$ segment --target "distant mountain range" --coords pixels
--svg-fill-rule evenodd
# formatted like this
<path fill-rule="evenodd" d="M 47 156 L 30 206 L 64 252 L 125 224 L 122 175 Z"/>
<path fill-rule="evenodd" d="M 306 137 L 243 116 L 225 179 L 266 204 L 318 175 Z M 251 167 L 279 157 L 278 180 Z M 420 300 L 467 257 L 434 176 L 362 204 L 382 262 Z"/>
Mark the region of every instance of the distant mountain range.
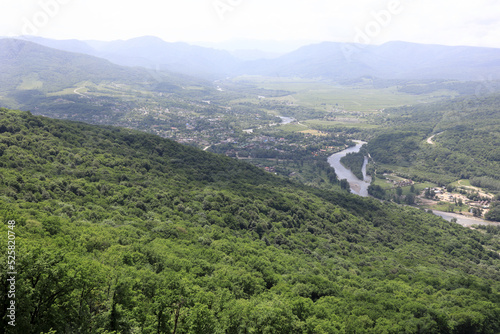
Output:
<path fill-rule="evenodd" d="M 155 37 L 146 36 L 124 41 L 100 42 L 96 41 L 54 40 L 37 37 L 24 37 L 29 41 L 60 50 L 85 54 L 106 59 L 116 64 L 126 66 L 137 66 L 169 71 L 212 79 L 246 74 L 272 76 L 314 78 L 336 81 L 349 80 L 367 77 L 408 80 L 430 79 L 453 80 L 480 80 L 500 78 L 500 49 L 460 46 L 427 45 L 402 42 L 390 42 L 379 46 L 325 42 L 302 47 L 297 50 L 275 58 L 270 58 L 270 55 L 256 50 L 238 51 L 231 53 L 227 51 L 181 43 L 169 43 Z M 255 60 L 258 56 L 264 58 Z"/>
<path fill-rule="evenodd" d="M 138 66 L 156 70 L 171 71 L 198 77 L 213 77 L 223 73 L 229 73 L 229 69 L 235 68 L 241 61 L 227 51 L 190 45 L 186 43 L 169 43 L 155 37 L 147 36 L 123 41 L 102 42 L 98 41 L 78 41 L 74 40 L 58 41 L 37 37 L 28 37 L 27 40 L 49 47 L 71 52 L 83 53 L 105 59 L 122 66 Z"/>
<path fill-rule="evenodd" d="M 318 44 L 306 46 L 276 59 L 256 61 L 244 64 L 238 69 L 239 73 L 266 75 L 293 76 L 336 80 L 355 79 L 361 77 L 373 77 L 385 79 L 401 79 L 405 80 L 428 79 L 482 80 L 486 77 L 500 78 L 500 49 L 469 47 L 454 47 L 435 45 L 426 45 L 402 42 L 391 42 L 378 46 L 326 42 Z"/>

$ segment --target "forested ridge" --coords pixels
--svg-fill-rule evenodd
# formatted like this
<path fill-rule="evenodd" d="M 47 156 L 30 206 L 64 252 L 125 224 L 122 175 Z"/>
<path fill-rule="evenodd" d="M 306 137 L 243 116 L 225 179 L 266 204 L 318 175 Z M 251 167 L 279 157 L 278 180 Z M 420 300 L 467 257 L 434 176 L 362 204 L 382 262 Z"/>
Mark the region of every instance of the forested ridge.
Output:
<path fill-rule="evenodd" d="M 34 116 L 27 112 L 0 109 L 0 185 L 1 249 L 7 250 L 7 221 L 16 220 L 16 327 L 8 327 L 6 292 L 1 295 L 2 328 L 14 333 L 37 333 L 53 331 L 60 333 L 494 333 L 500 332 L 500 243 L 497 234 L 467 229 L 416 209 L 389 204 L 340 192 L 329 192 L 296 184 L 274 176 L 248 164 L 188 147 L 151 135 L 125 129 L 92 126 Z M 7 291 L 7 252 L 1 251 L 1 290 Z"/>
<path fill-rule="evenodd" d="M 443 184 L 460 179 L 485 178 L 487 184 L 495 185 L 499 182 L 500 168 L 500 134 L 498 130 L 500 126 L 500 95 L 463 97 L 450 101 L 389 109 L 379 125 L 384 125 L 366 147 L 376 163 L 403 167 L 407 168 L 412 177 L 418 177 Z M 434 135 L 432 145 L 425 140 Z M 495 190 L 500 190 L 500 186 L 494 186 Z"/>

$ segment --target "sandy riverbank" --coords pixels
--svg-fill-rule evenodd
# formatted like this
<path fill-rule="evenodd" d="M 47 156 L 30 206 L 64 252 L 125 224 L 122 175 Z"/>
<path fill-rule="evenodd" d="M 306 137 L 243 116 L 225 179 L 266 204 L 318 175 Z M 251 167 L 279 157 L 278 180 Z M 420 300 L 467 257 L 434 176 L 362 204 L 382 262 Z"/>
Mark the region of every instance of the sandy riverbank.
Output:
<path fill-rule="evenodd" d="M 498 222 L 487 221 L 479 218 L 453 213 L 438 211 L 434 211 L 433 209 L 433 213 L 449 221 L 453 218 L 457 218 L 457 223 L 463 226 L 468 227 L 472 226 L 473 225 L 493 225 L 500 226 L 500 223 Z"/>

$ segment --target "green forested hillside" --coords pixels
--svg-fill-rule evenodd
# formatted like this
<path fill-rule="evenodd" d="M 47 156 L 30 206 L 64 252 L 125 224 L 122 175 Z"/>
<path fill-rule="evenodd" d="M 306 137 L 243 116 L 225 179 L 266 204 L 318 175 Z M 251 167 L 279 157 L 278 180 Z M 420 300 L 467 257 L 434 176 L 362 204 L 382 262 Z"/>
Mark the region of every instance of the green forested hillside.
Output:
<path fill-rule="evenodd" d="M 23 40 L 0 39 L 0 105 L 21 107 L 50 115 L 56 118 L 63 118 L 67 113 L 74 116 L 70 118 L 90 120 L 104 113 L 110 118 L 109 111 L 135 101 L 139 103 L 160 93 L 177 94 L 187 98 L 203 96 L 211 87 L 211 83 L 203 80 L 169 72 L 119 66 L 104 59 L 82 54 L 57 50 Z M 183 91 L 185 86 L 196 86 L 195 92 Z"/>
<path fill-rule="evenodd" d="M 488 184 L 492 185 L 498 182 L 500 174 L 500 95 L 460 98 L 452 101 L 403 107 L 395 109 L 387 110 L 387 115 L 381 123 L 385 126 L 367 146 L 371 155 L 377 163 L 408 168 L 408 174 L 444 184 L 460 179 L 486 178 Z M 427 141 L 432 135 L 431 144 Z"/>
<path fill-rule="evenodd" d="M 29 112 L 0 110 L 0 185 L 1 249 L 7 250 L 7 221 L 16 220 L 16 328 L 6 325 L 7 293 L 0 296 L 2 327 L 14 333 L 39 333 L 54 330 L 58 333 L 485 333 L 500 333 L 500 243 L 497 235 L 466 229 L 419 210 L 382 203 L 341 192 L 327 192 L 294 184 L 241 162 L 180 145 L 165 139 L 125 129 L 98 127 L 32 116 Z M 1 251 L 1 290 L 7 291 L 7 251 Z"/>
<path fill-rule="evenodd" d="M 145 70 L 122 67 L 102 59 L 86 55 L 59 51 L 26 41 L 13 39 L 0 39 L 0 63 L 2 70 L 0 77 L 0 93 L 12 92 L 16 89 L 27 92 L 34 90 L 44 93 L 58 91 L 88 80 L 98 83 L 102 81 L 115 81 L 122 82 L 131 81 L 138 82 L 152 80 Z"/>

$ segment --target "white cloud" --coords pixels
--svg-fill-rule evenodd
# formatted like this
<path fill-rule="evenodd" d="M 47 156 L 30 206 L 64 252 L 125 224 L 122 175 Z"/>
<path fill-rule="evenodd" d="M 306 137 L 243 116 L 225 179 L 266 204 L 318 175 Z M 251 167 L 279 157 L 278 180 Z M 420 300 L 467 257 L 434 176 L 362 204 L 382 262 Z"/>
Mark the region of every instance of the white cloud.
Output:
<path fill-rule="evenodd" d="M 293 0 L 145 0 L 138 1 L 118 0 L 0 0 L 0 35 L 19 34 L 26 30 L 27 20 L 36 28 L 36 34 L 52 38 L 98 39 L 103 40 L 124 39 L 145 35 L 154 35 L 169 41 L 197 41 L 218 42 L 231 39 L 296 40 L 315 40 L 352 41 L 358 29 L 363 30 L 374 21 L 373 12 L 379 12 L 387 9 L 391 1 L 399 1 L 403 10 L 401 14 L 391 16 L 390 24 L 383 26 L 369 42 L 378 44 L 391 40 L 402 40 L 416 42 L 455 45 L 472 45 L 500 47 L 500 4 L 495 0 L 462 1 L 442 0 Z M 213 5 L 217 3 L 226 5 L 222 14 Z"/>

